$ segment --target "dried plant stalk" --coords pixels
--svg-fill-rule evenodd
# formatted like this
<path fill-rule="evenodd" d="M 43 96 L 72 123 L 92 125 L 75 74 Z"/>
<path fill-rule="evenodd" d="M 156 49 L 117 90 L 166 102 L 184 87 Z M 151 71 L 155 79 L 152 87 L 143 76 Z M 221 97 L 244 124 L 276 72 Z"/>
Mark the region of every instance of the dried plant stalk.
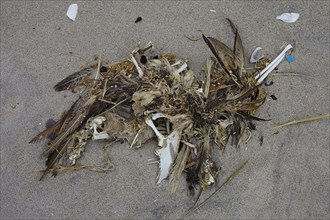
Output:
<path fill-rule="evenodd" d="M 330 117 L 330 114 L 323 114 L 325 115 L 320 115 L 308 117 L 301 119 L 290 121 L 271 127 L 274 129 L 277 129 L 283 127 L 296 124 L 307 122 L 318 120 L 325 118 L 326 118 Z"/>

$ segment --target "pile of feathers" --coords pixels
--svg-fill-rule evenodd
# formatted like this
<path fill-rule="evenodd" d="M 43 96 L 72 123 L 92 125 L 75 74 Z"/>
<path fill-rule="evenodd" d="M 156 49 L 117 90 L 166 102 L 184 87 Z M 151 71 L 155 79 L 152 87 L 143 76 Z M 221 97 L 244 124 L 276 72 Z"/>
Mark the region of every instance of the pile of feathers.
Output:
<path fill-rule="evenodd" d="M 55 91 L 70 90 L 78 94 L 78 98 L 70 108 L 64 112 L 59 120 L 33 138 L 30 143 L 37 142 L 45 138 L 49 139 L 48 147 L 43 154 L 47 156 L 46 167 L 41 179 L 51 172 L 53 175 L 70 170 L 87 169 L 101 172 L 113 169 L 113 165 L 107 152 L 107 146 L 117 141 L 127 141 L 131 148 L 141 147 L 147 141 L 153 138 L 158 138 L 158 146 L 155 152 L 159 159 L 159 171 L 157 180 L 158 184 L 165 179 L 169 180 L 171 191 L 175 192 L 179 184 L 181 176 L 185 175 L 190 190 L 198 189 L 205 190 L 215 182 L 219 169 L 216 165 L 211 150 L 216 147 L 223 149 L 229 142 L 237 146 L 241 143 L 243 135 L 255 129 L 254 120 L 265 120 L 254 116 L 265 100 L 266 94 L 262 84 L 257 82 L 255 77 L 268 63 L 261 59 L 253 68 L 246 68 L 243 44 L 237 29 L 232 22 L 228 20 L 235 37 L 234 49 L 232 49 L 215 38 L 203 36 L 204 41 L 214 56 L 208 58 L 200 76 L 195 75 L 188 65 L 187 60 L 170 53 L 156 56 L 150 56 L 154 46 L 150 43 L 143 47 L 139 47 L 130 54 L 129 59 L 113 63 L 101 61 L 82 69 L 59 82 L 54 87 Z M 82 155 L 87 144 L 90 140 L 107 140 L 104 147 L 106 166 L 102 167 L 95 167 L 76 163 Z"/>

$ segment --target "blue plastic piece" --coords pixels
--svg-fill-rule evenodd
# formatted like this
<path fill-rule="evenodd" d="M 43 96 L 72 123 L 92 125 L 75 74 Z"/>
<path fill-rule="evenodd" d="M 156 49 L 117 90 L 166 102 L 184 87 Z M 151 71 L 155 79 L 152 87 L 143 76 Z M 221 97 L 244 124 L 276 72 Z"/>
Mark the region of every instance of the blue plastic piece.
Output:
<path fill-rule="evenodd" d="M 288 63 L 290 63 L 296 60 L 297 59 L 290 55 L 285 55 L 285 59 L 286 59 Z"/>

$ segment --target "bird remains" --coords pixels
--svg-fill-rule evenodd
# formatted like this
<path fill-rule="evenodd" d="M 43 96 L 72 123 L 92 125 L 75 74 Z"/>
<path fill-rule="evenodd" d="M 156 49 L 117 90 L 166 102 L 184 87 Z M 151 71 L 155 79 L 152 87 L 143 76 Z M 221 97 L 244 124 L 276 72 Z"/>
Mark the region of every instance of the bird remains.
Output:
<path fill-rule="evenodd" d="M 71 90 L 78 94 L 78 98 L 70 108 L 64 112 L 59 120 L 33 138 L 31 142 L 37 142 L 45 138 L 49 139 L 48 147 L 43 154 L 47 156 L 46 167 L 41 179 L 48 173 L 55 175 L 67 170 L 89 169 L 95 171 L 105 171 L 113 168 L 106 150 L 110 143 L 117 141 L 125 141 L 133 148 L 141 147 L 146 141 L 155 137 L 159 140 L 155 153 L 159 158 L 159 170 L 157 183 L 168 178 L 172 193 L 177 189 L 181 175 L 185 175 L 189 189 L 193 191 L 197 188 L 204 190 L 214 183 L 217 177 L 219 167 L 215 164 L 212 149 L 216 147 L 223 149 L 230 140 L 233 145 L 239 146 L 242 141 L 243 135 L 255 129 L 255 121 L 266 121 L 254 116 L 264 102 L 267 95 L 262 83 L 267 76 L 283 59 L 286 52 L 293 48 L 289 44 L 279 56 L 272 60 L 264 57 L 255 62 L 254 68 L 246 68 L 246 60 L 242 41 L 236 26 L 227 18 L 235 37 L 234 49 L 232 49 L 215 38 L 202 36 L 214 57 L 208 57 L 201 76 L 197 77 L 189 67 L 186 60 L 169 53 L 151 57 L 153 46 L 150 42 L 144 47 L 139 47 L 131 52 L 129 59 L 113 63 L 100 62 L 89 66 L 65 78 L 54 86 L 55 91 Z M 95 167 L 83 165 L 77 163 L 91 140 L 107 140 L 108 144 L 104 147 L 107 164 L 105 167 Z"/>

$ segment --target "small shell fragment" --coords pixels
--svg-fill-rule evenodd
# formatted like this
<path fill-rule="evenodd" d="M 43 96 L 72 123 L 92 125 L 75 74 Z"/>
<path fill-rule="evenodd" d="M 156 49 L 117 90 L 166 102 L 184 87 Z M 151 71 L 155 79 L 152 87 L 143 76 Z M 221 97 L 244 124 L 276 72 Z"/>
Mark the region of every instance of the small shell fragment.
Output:
<path fill-rule="evenodd" d="M 253 52 L 250 58 L 250 63 L 255 63 L 264 57 L 264 55 L 263 55 L 258 58 L 257 56 L 257 52 L 262 49 L 261 47 L 257 47 Z"/>
<path fill-rule="evenodd" d="M 73 22 L 76 18 L 78 9 L 78 5 L 76 4 L 71 4 L 68 9 L 67 11 L 67 15 Z"/>
<path fill-rule="evenodd" d="M 277 20 L 282 20 L 284 22 L 289 23 L 293 23 L 297 21 L 300 15 L 297 13 L 284 13 L 276 17 Z"/>

